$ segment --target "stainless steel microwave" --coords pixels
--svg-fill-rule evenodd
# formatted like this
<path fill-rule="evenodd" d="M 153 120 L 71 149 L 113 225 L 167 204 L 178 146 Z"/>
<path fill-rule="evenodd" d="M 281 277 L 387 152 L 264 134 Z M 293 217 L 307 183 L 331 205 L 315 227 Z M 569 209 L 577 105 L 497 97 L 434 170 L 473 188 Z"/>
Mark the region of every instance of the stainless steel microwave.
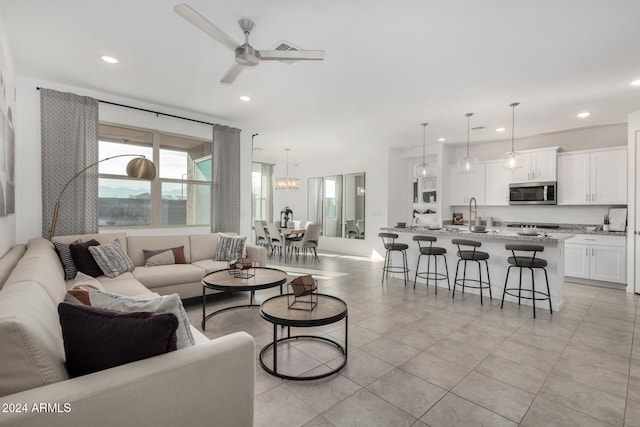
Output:
<path fill-rule="evenodd" d="M 531 182 L 527 183 L 514 183 L 509 185 L 509 205 L 530 205 L 534 204 L 553 205 L 557 204 L 557 182 Z"/>

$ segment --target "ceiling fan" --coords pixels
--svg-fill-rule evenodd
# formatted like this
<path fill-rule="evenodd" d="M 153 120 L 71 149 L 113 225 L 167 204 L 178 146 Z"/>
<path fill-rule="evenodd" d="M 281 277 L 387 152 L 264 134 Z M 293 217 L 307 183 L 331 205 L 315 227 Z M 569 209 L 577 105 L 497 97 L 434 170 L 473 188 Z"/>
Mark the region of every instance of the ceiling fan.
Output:
<path fill-rule="evenodd" d="M 249 43 L 249 36 L 254 24 L 251 20 L 246 18 L 242 19 L 238 22 L 245 36 L 245 43 L 241 45 L 196 11 L 186 4 L 179 4 L 174 7 L 175 12 L 225 46 L 231 49 L 235 52 L 235 62 L 229 69 L 220 81 L 222 83 L 231 84 L 238 76 L 245 66 L 256 66 L 262 60 L 292 61 L 293 60 L 324 60 L 324 50 L 289 50 L 285 51 L 277 50 L 258 50 L 252 47 Z"/>

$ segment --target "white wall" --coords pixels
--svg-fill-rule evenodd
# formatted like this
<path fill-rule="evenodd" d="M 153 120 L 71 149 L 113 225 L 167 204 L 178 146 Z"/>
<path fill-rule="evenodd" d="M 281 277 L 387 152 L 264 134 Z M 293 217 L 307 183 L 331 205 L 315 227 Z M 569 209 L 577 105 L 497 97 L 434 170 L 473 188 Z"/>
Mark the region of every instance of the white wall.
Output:
<path fill-rule="evenodd" d="M 16 241 L 24 242 L 33 237 L 41 235 L 42 219 L 40 156 L 40 97 L 37 87 L 43 87 L 60 91 L 70 92 L 80 95 L 196 119 L 241 128 L 238 124 L 233 123 L 217 118 L 179 110 L 164 106 L 159 106 L 93 90 L 21 76 L 19 76 L 17 83 L 18 98 L 20 102 L 18 106 L 18 115 L 22 118 L 17 136 L 17 177 L 18 185 L 16 197 L 16 210 L 19 214 L 16 221 Z M 100 120 L 105 122 L 158 130 L 201 138 L 212 138 L 211 126 L 101 103 L 99 111 Z M 241 194 L 243 195 L 241 203 L 241 234 L 250 235 L 251 231 L 250 221 L 251 193 L 251 144 L 250 140 L 251 130 L 245 129 L 241 134 Z M 160 233 L 178 234 L 186 231 L 195 232 L 201 231 L 203 227 L 156 230 Z M 140 234 L 157 231 L 147 229 L 136 231 Z"/>
<path fill-rule="evenodd" d="M 0 16 L 0 72 L 2 76 L 4 84 L 4 96 L 0 93 L 0 108 L 5 115 L 9 107 L 11 107 L 14 126 L 17 135 L 18 115 L 16 111 L 15 84 L 15 73 L 11 51 L 5 31 L 5 27 Z M 16 215 L 0 216 L 0 256 L 4 255 L 16 242 Z M 16 175 L 16 181 L 20 180 Z M 18 190 L 16 187 L 16 194 Z"/>

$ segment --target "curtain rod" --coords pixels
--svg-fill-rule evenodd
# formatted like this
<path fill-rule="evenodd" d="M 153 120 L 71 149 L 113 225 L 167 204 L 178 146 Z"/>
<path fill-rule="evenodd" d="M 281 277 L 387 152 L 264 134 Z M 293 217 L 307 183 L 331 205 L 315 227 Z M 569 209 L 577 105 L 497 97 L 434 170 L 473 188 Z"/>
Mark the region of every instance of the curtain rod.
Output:
<path fill-rule="evenodd" d="M 216 124 L 208 122 L 190 118 L 156 111 L 127 105 L 103 100 L 97 99 L 98 102 L 110 105 L 146 112 L 158 115 L 161 115 L 173 118 L 204 124 L 212 126 L 215 126 Z M 41 89 L 41 87 L 36 87 L 37 91 Z"/>

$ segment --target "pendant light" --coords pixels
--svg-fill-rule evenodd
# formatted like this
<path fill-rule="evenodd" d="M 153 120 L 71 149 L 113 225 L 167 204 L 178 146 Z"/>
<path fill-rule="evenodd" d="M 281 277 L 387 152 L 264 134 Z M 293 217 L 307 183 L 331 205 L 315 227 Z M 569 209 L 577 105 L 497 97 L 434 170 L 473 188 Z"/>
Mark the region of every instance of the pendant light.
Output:
<path fill-rule="evenodd" d="M 290 150 L 289 148 L 285 148 L 286 154 L 286 178 L 276 178 L 275 183 L 275 190 L 298 190 L 300 187 L 300 180 L 297 178 L 289 178 L 288 163 L 288 153 Z"/>
<path fill-rule="evenodd" d="M 466 156 L 458 161 L 457 164 L 458 168 L 464 173 L 471 173 L 479 163 L 478 158 L 470 155 L 470 117 L 475 113 L 468 113 L 465 115 L 467 118 L 467 147 Z"/>
<path fill-rule="evenodd" d="M 415 167 L 415 177 L 425 177 L 430 174 L 431 166 L 427 164 L 425 159 L 426 141 L 426 126 L 428 126 L 428 123 L 422 123 L 423 129 L 423 146 L 422 163 Z"/>
<path fill-rule="evenodd" d="M 522 167 L 524 162 L 524 159 L 522 155 L 514 150 L 514 135 L 515 113 L 515 107 L 519 105 L 518 101 L 509 105 L 512 109 L 512 128 L 511 147 L 511 151 L 504 153 L 501 157 L 501 161 L 504 167 L 508 169 L 514 169 Z"/>

